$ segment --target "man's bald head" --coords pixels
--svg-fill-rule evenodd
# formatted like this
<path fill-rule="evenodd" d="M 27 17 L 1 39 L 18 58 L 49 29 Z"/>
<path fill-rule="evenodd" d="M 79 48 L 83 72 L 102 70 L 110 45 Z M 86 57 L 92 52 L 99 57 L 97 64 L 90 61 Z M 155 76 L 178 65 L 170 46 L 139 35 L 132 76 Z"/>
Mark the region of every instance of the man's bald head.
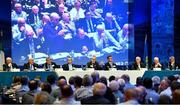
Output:
<path fill-rule="evenodd" d="M 107 88 L 105 84 L 101 83 L 95 83 L 93 89 L 93 93 L 94 95 L 98 95 L 103 96 L 106 92 Z"/>
<path fill-rule="evenodd" d="M 125 98 L 125 101 L 134 100 L 135 99 L 136 101 L 136 99 L 138 95 L 137 96 L 137 91 L 134 89 L 129 89 L 127 90 L 126 90 L 124 94 Z"/>
<path fill-rule="evenodd" d="M 63 87 L 63 86 L 67 85 L 67 81 L 65 79 L 61 79 L 59 80 L 58 81 L 58 85 L 59 87 Z"/>

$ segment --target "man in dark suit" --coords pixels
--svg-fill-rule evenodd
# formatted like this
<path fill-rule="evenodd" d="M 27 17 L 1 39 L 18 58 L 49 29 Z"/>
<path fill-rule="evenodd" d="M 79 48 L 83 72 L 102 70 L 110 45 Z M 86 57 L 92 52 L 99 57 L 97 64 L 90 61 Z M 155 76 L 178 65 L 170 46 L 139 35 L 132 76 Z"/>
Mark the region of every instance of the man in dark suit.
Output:
<path fill-rule="evenodd" d="M 159 58 L 158 57 L 154 57 L 154 61 L 151 67 L 151 70 L 157 69 L 158 68 L 162 70 L 163 68 L 162 64 L 159 62 Z"/>
<path fill-rule="evenodd" d="M 33 26 L 39 24 L 41 20 L 42 16 L 39 12 L 39 10 L 38 5 L 37 7 L 36 5 L 32 7 L 32 12 L 29 14 L 28 19 L 28 24 L 31 24 Z"/>
<path fill-rule="evenodd" d="M 112 57 L 110 54 L 108 57 L 107 55 L 107 59 L 108 61 L 109 62 L 105 63 L 105 70 L 109 70 L 111 68 L 116 68 L 116 64 L 113 62 Z"/>
<path fill-rule="evenodd" d="M 145 65 L 141 62 L 141 58 L 138 56 L 137 56 L 134 63 L 132 65 L 132 70 L 141 70 L 141 68 L 145 68 Z"/>
<path fill-rule="evenodd" d="M 58 14 L 53 12 L 52 14 L 51 12 L 50 19 L 51 21 L 44 26 L 43 29 L 43 33 L 45 40 L 45 45 L 47 46 L 47 50 L 48 48 L 50 55 L 51 53 L 55 53 L 61 51 L 65 50 L 64 49 L 64 46 L 60 46 L 64 44 L 63 43 L 64 39 L 63 41 L 64 30 L 62 30 L 62 26 L 59 22 L 60 17 L 59 16 Z M 58 48 L 57 45 L 60 45 Z"/>
<path fill-rule="evenodd" d="M 70 57 L 68 57 L 67 62 L 66 64 L 62 65 L 62 67 L 64 71 L 75 70 L 76 65 L 74 63 L 73 65 L 72 58 Z"/>
<path fill-rule="evenodd" d="M 15 68 L 18 68 L 17 64 L 13 63 L 12 64 L 12 59 L 9 57 L 6 58 L 6 62 L 7 63 L 3 64 L 3 71 L 10 71 Z"/>
<path fill-rule="evenodd" d="M 76 28 L 80 28 L 84 30 L 84 31 L 88 33 L 95 32 L 96 30 L 96 28 L 97 24 L 101 23 L 96 20 L 98 19 L 92 18 L 91 14 L 89 10 L 86 10 L 85 13 L 85 18 L 80 19 L 76 24 Z"/>
<path fill-rule="evenodd" d="M 91 59 L 91 61 L 87 63 L 87 68 L 94 68 L 96 70 L 101 70 L 102 69 L 98 62 L 96 60 L 96 56 L 93 56 Z"/>
<path fill-rule="evenodd" d="M 105 85 L 102 83 L 95 83 L 93 87 L 93 96 L 91 96 L 87 98 L 85 98 L 81 100 L 81 104 L 110 104 L 110 101 L 108 99 L 104 98 L 104 94 L 105 94 L 107 89 L 106 85 Z"/>
<path fill-rule="evenodd" d="M 179 68 L 177 63 L 175 61 L 175 57 L 173 56 L 171 56 L 169 60 L 169 62 L 168 66 L 169 70 L 175 70 Z"/>
<path fill-rule="evenodd" d="M 26 93 L 22 96 L 22 103 L 25 104 L 33 104 L 33 103 L 35 96 L 38 92 L 37 87 L 38 89 L 38 82 L 34 80 L 30 80 L 32 81 L 29 81 L 28 86 L 30 91 Z"/>
<path fill-rule="evenodd" d="M 77 33 L 76 37 L 73 38 L 73 42 L 74 44 L 73 48 L 75 52 L 79 52 L 84 54 L 87 53 L 87 52 L 92 50 L 93 48 L 93 42 L 92 38 L 89 38 L 86 34 L 88 33 L 84 32 L 84 30 L 79 28 L 77 31 Z"/>
<path fill-rule="evenodd" d="M 24 64 L 24 70 L 31 70 L 29 71 L 36 70 L 38 68 L 38 64 L 34 63 L 34 59 L 33 58 L 29 58 L 28 61 L 28 63 Z"/>
<path fill-rule="evenodd" d="M 49 57 L 47 58 L 46 59 L 46 63 L 43 64 L 43 66 L 46 71 L 51 70 L 56 70 L 54 69 L 59 67 L 58 66 L 55 62 L 52 62 L 52 59 Z"/>

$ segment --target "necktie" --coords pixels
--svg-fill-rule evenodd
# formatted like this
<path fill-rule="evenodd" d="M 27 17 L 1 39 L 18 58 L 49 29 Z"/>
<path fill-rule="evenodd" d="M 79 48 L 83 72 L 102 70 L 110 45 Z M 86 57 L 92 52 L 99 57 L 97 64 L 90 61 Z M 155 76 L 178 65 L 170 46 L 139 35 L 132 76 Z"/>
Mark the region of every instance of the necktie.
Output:
<path fill-rule="evenodd" d="M 30 68 L 32 71 L 33 69 L 33 65 L 31 63 Z"/>
<path fill-rule="evenodd" d="M 93 25 L 91 19 L 87 22 L 89 22 L 89 26 L 92 33 L 94 30 L 93 29 Z"/>

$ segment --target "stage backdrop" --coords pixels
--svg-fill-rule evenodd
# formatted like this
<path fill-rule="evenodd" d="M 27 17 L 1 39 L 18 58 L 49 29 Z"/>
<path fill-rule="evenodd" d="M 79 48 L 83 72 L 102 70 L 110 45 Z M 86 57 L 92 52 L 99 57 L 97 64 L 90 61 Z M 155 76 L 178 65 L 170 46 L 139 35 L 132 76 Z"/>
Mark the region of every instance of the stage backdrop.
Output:
<path fill-rule="evenodd" d="M 151 13 L 152 17 L 151 15 L 152 37 L 152 59 L 156 56 L 160 58 L 160 62 L 162 62 L 166 68 L 169 60 L 169 57 L 174 55 L 174 0 L 152 0 L 151 3 L 152 4 Z"/>
<path fill-rule="evenodd" d="M 12 2 L 12 11 L 11 15 L 12 29 L 12 58 L 17 64 L 22 65 L 27 62 L 28 57 L 33 57 L 36 63 L 41 64 L 45 62 L 45 58 L 49 56 L 56 62 L 59 64 L 63 64 L 66 62 L 66 58 L 69 56 L 73 58 L 75 64 L 86 64 L 94 54 L 97 56 L 97 60 L 103 64 L 106 59 L 107 55 L 112 55 L 115 62 L 119 65 L 127 65 L 129 61 L 128 60 L 129 48 L 133 53 L 134 47 L 134 28 L 133 24 L 128 23 L 128 18 L 130 13 L 128 8 L 129 2 L 133 3 L 133 0 L 116 0 L 105 2 L 108 0 L 96 0 L 98 2 L 93 2 L 94 0 L 89 0 L 92 2 L 87 2 L 88 0 L 79 0 L 82 2 L 55 2 L 55 0 L 48 0 L 48 2 L 45 0 L 38 0 L 41 2 L 29 2 L 32 0 L 20 0 L 19 3 Z M 79 12 L 73 7 L 80 8 Z"/>

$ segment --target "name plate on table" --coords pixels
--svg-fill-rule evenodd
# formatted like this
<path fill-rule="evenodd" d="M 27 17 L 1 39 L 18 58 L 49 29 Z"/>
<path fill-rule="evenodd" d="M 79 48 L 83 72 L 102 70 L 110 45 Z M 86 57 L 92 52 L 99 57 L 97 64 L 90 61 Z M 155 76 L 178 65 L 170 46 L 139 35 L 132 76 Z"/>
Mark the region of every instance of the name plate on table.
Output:
<path fill-rule="evenodd" d="M 86 71 L 94 71 L 94 68 L 86 68 Z"/>
<path fill-rule="evenodd" d="M 75 71 L 83 71 L 82 68 L 76 68 Z"/>
<path fill-rule="evenodd" d="M 117 71 L 117 68 L 109 68 L 110 71 Z"/>
<path fill-rule="evenodd" d="M 12 72 L 20 72 L 20 69 L 11 69 L 13 70 L 9 70 Z"/>
<path fill-rule="evenodd" d="M 153 68 L 154 71 L 161 71 L 161 68 Z"/>
<path fill-rule="evenodd" d="M 141 70 L 145 71 L 149 70 L 146 68 L 141 68 Z"/>
<path fill-rule="evenodd" d="M 35 71 L 45 71 L 45 69 L 43 68 L 39 68 Z"/>
<path fill-rule="evenodd" d="M 63 71 L 63 68 L 57 68 L 59 69 L 55 69 L 55 72 Z"/>

